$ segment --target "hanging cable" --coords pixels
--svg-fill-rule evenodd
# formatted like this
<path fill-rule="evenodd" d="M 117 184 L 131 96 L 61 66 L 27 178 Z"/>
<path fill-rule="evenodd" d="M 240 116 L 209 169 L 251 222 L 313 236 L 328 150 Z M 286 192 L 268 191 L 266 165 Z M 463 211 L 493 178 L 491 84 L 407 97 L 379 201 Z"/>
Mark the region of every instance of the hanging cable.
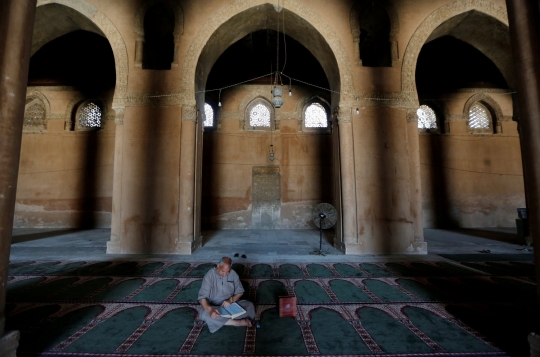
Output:
<path fill-rule="evenodd" d="M 289 78 L 290 81 L 289 86 L 289 97 L 293 96 L 292 95 L 292 80 L 293 79 Z"/>
<path fill-rule="evenodd" d="M 273 72 L 269 72 L 271 73 L 267 74 L 251 79 L 247 80 L 234 84 L 219 88 L 208 90 L 195 91 L 196 94 L 201 93 L 211 92 L 215 91 L 219 91 L 236 86 L 263 78 L 269 76 L 271 77 L 273 74 Z M 159 95 L 155 96 L 147 96 L 149 97 L 153 97 L 168 96 L 170 95 Z"/>
<path fill-rule="evenodd" d="M 284 4 L 285 0 L 283 0 L 282 13 L 283 13 L 282 26 L 283 31 L 284 49 L 284 63 L 282 68 L 281 73 L 283 73 L 287 62 L 287 46 L 286 42 L 285 25 L 285 8 Z"/>
<path fill-rule="evenodd" d="M 279 20 L 279 11 L 277 14 L 277 28 L 276 47 L 276 71 L 275 75 L 274 86 L 276 86 L 278 82 L 279 68 L 279 46 L 280 40 L 279 42 L 280 34 L 279 36 L 280 31 Z M 277 0 L 277 7 L 279 10 L 279 0 Z"/>
<path fill-rule="evenodd" d="M 271 66 L 271 72 L 267 74 L 247 80 L 230 85 L 218 88 L 206 90 L 195 91 L 195 94 L 218 91 L 220 91 L 250 82 L 263 78 L 268 77 L 270 78 L 270 82 L 271 86 L 275 73 Z M 304 81 L 298 79 L 281 72 L 280 75 L 290 79 L 290 86 L 292 86 L 292 80 L 296 81 L 303 84 L 333 93 L 344 95 L 356 99 L 358 94 L 336 91 L 323 87 Z M 144 98 L 151 98 L 174 97 L 179 95 L 177 92 L 172 94 L 164 94 L 148 95 L 144 95 Z M 364 97 L 363 100 L 388 101 L 396 100 L 397 98 Z M 439 97 L 437 98 L 420 98 L 423 100 L 441 100 L 452 99 L 450 98 Z M 518 92 L 510 90 L 508 91 L 497 92 L 497 94 L 515 94 Z"/>

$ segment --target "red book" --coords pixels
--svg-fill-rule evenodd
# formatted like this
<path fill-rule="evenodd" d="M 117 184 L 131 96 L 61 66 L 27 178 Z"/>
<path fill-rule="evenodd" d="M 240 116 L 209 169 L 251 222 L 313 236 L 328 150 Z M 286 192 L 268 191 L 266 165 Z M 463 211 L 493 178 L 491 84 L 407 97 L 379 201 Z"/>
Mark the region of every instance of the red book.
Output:
<path fill-rule="evenodd" d="M 296 297 L 288 296 L 284 297 L 279 297 L 279 317 L 295 317 L 297 312 L 296 307 L 296 301 L 297 301 Z"/>

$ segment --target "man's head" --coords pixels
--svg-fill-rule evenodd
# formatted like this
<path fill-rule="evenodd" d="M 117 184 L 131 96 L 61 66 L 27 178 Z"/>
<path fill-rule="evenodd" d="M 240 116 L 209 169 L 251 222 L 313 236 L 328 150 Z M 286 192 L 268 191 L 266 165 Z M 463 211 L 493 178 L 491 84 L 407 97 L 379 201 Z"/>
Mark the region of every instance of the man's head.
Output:
<path fill-rule="evenodd" d="M 228 275 L 230 272 L 232 264 L 232 262 L 231 258 L 227 257 L 222 257 L 220 261 L 218 263 L 216 267 L 216 270 L 219 275 L 223 277 Z"/>

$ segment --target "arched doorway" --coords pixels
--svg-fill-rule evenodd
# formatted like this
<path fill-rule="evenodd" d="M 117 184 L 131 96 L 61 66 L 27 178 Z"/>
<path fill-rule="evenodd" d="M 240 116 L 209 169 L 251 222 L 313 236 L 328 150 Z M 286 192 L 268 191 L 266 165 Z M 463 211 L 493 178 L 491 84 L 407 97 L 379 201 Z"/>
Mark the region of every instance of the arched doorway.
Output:
<path fill-rule="evenodd" d="M 419 140 L 423 204 L 423 225 L 428 228 L 515 227 L 515 208 L 525 205 L 520 144 L 514 108 L 513 91 L 514 81 L 509 32 L 506 19 L 502 17 L 503 9 L 495 7 L 489 2 L 480 1 L 473 4 L 462 4 L 456 7 L 444 6 L 432 13 L 419 27 L 413 36 L 405 54 L 403 72 L 403 90 L 419 105 Z M 501 235 L 513 240 L 510 233 Z"/>
<path fill-rule="evenodd" d="M 18 206 L 15 221 L 16 227 L 75 228 L 111 227 L 111 215 L 113 173 L 112 166 L 115 134 L 114 122 L 106 119 L 114 118 L 115 98 L 124 96 L 127 80 L 127 56 L 119 35 L 106 17 L 84 1 L 73 1 L 67 5 L 49 1 L 45 3 L 38 1 L 32 46 L 26 110 L 17 200 Z"/>
<path fill-rule="evenodd" d="M 333 165 L 332 126 L 329 103 L 331 99 L 328 81 L 320 64 L 306 48 L 292 38 L 272 30 L 258 30 L 249 34 L 232 45 L 223 53 L 214 65 L 208 78 L 204 105 L 212 107 L 206 118 L 203 137 L 202 198 L 201 229 L 314 229 L 311 213 L 315 205 L 327 201 L 335 206 Z M 283 91 L 283 105 L 276 109 L 271 103 L 275 77 L 269 73 L 269 68 L 278 68 L 290 77 L 280 76 L 275 87 Z M 229 85 L 244 82 L 244 84 L 233 87 Z M 279 66 L 275 65 L 280 53 Z"/>
<path fill-rule="evenodd" d="M 331 92 L 329 103 L 330 113 L 336 112 L 340 103 L 350 104 L 350 99 L 342 100 L 340 93 L 345 88 L 352 94 L 351 76 L 344 75 L 341 71 L 340 66 L 347 72 L 350 68 L 344 52 L 339 52 L 338 60 L 334 54 L 337 50 L 331 47 L 329 43 L 339 48 L 339 40 L 336 38 L 329 41 L 309 22 L 305 19 L 315 15 L 307 9 L 276 9 L 270 4 L 262 4 L 259 6 L 242 9 L 236 9 L 231 5 L 232 16 L 210 33 L 203 36 L 207 38 L 196 63 L 185 63 L 186 70 L 194 67 L 193 77 L 189 73 L 183 77 L 186 85 L 193 78 L 197 112 L 197 123 L 187 124 L 190 120 L 183 115 L 182 146 L 188 144 L 192 126 L 196 144 L 196 149 L 193 155 L 193 163 L 194 177 L 193 188 L 196 193 L 193 199 L 193 213 L 189 213 L 189 208 L 182 212 L 183 207 L 190 207 L 189 201 L 191 197 L 180 197 L 180 239 L 186 241 L 193 241 L 196 248 L 200 243 L 201 212 L 202 180 L 202 154 L 203 150 L 202 139 L 202 128 L 205 99 L 206 83 L 211 70 L 221 54 L 235 42 L 253 32 L 264 29 L 277 29 L 277 19 L 284 19 L 287 35 L 297 41 L 308 49 L 318 61 L 326 74 Z M 191 164 L 181 169 L 181 187 L 189 183 L 185 179 L 190 177 Z M 337 130 L 333 130 L 333 154 L 338 155 Z M 188 150 L 182 150 L 182 162 L 189 162 L 191 154 Z M 332 37 L 331 30 L 326 28 L 321 22 L 316 25 L 324 29 L 326 37 Z M 334 180 L 337 196 L 341 197 L 340 180 Z M 341 235 L 339 227 L 335 238 L 340 240 Z M 307 13 L 305 17 L 299 16 L 296 11 Z M 193 221 L 193 229 L 185 228 Z M 333 159 L 334 165 L 339 165 L 339 160 Z M 190 114 L 186 107 L 183 114 Z M 340 201 L 335 206 L 341 207 Z"/>

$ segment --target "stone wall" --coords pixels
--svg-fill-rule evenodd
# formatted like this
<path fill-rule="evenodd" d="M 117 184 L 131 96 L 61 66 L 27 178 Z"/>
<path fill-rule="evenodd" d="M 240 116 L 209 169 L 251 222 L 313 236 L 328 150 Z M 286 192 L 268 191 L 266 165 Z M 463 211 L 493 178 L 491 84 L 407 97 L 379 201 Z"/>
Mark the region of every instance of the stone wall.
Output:
<path fill-rule="evenodd" d="M 440 114 L 445 127 L 442 134 L 432 133 L 421 133 L 420 144 L 423 202 L 423 219 L 425 227 L 514 227 L 517 216 L 516 208 L 525 206 L 523 177 L 520 145 L 516 122 L 512 120 L 513 116 L 512 96 L 506 90 L 470 89 L 457 93 L 447 94 L 438 102 L 441 106 Z M 492 133 L 474 133 L 467 125 L 468 114 L 467 110 L 469 105 L 476 100 L 483 100 L 497 109 L 493 111 L 495 126 Z"/>
<path fill-rule="evenodd" d="M 311 216 L 313 206 L 324 201 L 334 204 L 334 180 L 331 123 L 327 129 L 306 129 L 303 120 L 304 111 L 309 101 L 315 99 L 325 103 L 330 93 L 293 85 L 293 96 L 284 95 L 284 105 L 274 111 L 275 127 L 271 130 L 257 130 L 249 127 L 249 114 L 246 110 L 250 102 L 259 98 L 271 99 L 271 85 L 242 85 L 223 92 L 221 96 L 222 108 L 215 106 L 218 123 L 215 130 L 205 129 L 203 147 L 204 156 L 202 177 L 203 183 L 202 189 L 203 195 L 202 217 L 203 229 L 237 228 L 244 229 L 254 228 L 293 229 L 314 228 Z M 271 223 L 262 223 L 262 211 L 271 211 L 274 216 Z M 270 150 L 274 151 L 274 160 L 270 160 Z M 275 185 L 275 191 L 264 186 Z"/>
<path fill-rule="evenodd" d="M 113 155 L 115 135 L 114 114 L 110 106 L 112 101 L 112 93 L 88 97 L 72 87 L 28 87 L 27 96 L 30 106 L 42 107 L 44 111 L 38 111 L 43 121 L 30 120 L 27 109 L 22 143 L 14 227 L 76 228 L 87 227 L 110 227 L 111 221 L 113 171 Z M 98 131 L 78 129 L 74 122 L 79 105 L 89 99 L 97 100 L 103 107 L 102 129 Z"/>

